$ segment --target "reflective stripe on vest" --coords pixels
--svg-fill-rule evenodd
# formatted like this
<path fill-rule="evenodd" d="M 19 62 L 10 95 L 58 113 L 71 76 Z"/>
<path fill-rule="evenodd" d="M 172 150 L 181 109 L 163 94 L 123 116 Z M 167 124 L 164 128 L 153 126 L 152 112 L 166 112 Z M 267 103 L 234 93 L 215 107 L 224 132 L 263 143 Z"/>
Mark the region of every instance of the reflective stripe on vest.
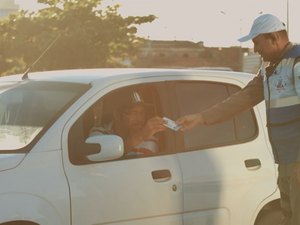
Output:
<path fill-rule="evenodd" d="M 273 108 L 283 107 L 295 105 L 300 104 L 300 97 L 298 96 L 289 96 L 291 97 L 282 98 L 274 100 L 271 100 L 270 103 L 270 107 Z M 268 105 L 268 102 L 267 103 Z"/>
<path fill-rule="evenodd" d="M 268 116 L 269 116 L 268 120 L 270 124 L 287 123 L 295 120 L 300 119 L 300 98 L 298 95 L 300 91 L 295 88 L 300 88 L 300 85 L 294 85 L 299 83 L 294 81 L 299 77 L 294 77 L 293 68 L 296 57 L 300 56 L 300 46 L 296 45 L 281 61 L 278 65 L 274 72 L 269 78 L 269 89 L 268 88 L 267 79 L 265 79 L 264 86 L 264 92 L 266 101 L 267 109 L 269 111 Z M 270 98 L 269 100 L 268 91 L 270 89 Z"/>

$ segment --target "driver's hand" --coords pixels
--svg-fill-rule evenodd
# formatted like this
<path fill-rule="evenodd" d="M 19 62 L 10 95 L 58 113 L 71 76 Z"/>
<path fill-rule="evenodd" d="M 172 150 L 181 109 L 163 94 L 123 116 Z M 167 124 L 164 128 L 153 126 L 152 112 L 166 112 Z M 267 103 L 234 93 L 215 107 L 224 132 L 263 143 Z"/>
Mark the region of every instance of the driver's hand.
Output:
<path fill-rule="evenodd" d="M 155 134 L 159 132 L 164 131 L 167 129 L 164 125 L 164 121 L 163 118 L 156 116 L 158 117 L 153 117 L 148 120 L 145 125 L 142 132 L 144 133 L 145 140 L 146 139 L 151 137 Z"/>

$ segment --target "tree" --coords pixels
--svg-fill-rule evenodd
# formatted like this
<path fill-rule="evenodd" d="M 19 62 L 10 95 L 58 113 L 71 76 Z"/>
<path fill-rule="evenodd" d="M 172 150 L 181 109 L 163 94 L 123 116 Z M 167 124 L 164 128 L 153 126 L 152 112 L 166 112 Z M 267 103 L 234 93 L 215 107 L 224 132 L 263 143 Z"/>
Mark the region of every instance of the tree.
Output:
<path fill-rule="evenodd" d="M 119 5 L 109 6 L 104 9 L 100 8 L 102 0 L 39 0 L 37 2 L 47 4 L 46 8 L 33 13 L 22 11 L 16 14 L 11 15 L 7 18 L 0 21 L 0 30 L 1 34 L 0 41 L 0 75 L 19 72 L 24 72 L 26 68 L 35 61 L 53 40 L 58 39 L 39 62 L 34 66 L 33 70 L 44 70 L 101 67 L 113 67 L 120 66 L 120 59 L 129 58 L 134 58 L 137 48 L 143 39 L 136 36 L 137 26 L 155 20 L 155 16 L 151 15 L 138 17 L 139 16 L 131 16 L 124 18 L 118 13 Z"/>

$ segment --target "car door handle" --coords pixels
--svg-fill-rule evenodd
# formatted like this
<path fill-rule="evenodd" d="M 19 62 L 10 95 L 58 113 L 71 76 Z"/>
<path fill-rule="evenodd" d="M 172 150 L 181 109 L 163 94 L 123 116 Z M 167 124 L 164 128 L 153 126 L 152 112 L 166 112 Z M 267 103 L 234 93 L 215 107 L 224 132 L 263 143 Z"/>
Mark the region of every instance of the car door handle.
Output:
<path fill-rule="evenodd" d="M 261 161 L 258 159 L 249 159 L 244 161 L 246 168 L 248 168 L 250 170 L 255 170 L 260 168 L 261 166 Z"/>
<path fill-rule="evenodd" d="M 159 182 L 165 182 L 171 179 L 171 172 L 169 170 L 165 169 L 166 170 L 160 170 L 152 171 L 152 177 L 154 181 Z"/>

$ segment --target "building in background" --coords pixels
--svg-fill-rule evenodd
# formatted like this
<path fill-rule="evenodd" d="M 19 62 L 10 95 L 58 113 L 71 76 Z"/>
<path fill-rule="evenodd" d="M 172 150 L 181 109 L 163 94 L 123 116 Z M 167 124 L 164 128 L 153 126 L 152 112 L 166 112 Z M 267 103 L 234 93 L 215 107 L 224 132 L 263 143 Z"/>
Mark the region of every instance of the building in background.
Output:
<path fill-rule="evenodd" d="M 146 40 L 144 45 L 139 49 L 138 59 L 135 64 L 138 67 L 156 67 L 179 68 L 213 68 L 220 69 L 222 68 L 228 70 L 228 69 L 236 71 L 243 71 L 243 55 L 249 51 L 249 48 L 233 47 L 227 48 L 223 48 L 205 47 L 203 42 L 196 43 L 188 41 L 168 41 L 150 40 Z"/>
<path fill-rule="evenodd" d="M 0 18 L 3 18 L 14 12 L 18 11 L 19 10 L 19 6 L 17 4 L 16 5 L 14 0 L 0 0 Z"/>

